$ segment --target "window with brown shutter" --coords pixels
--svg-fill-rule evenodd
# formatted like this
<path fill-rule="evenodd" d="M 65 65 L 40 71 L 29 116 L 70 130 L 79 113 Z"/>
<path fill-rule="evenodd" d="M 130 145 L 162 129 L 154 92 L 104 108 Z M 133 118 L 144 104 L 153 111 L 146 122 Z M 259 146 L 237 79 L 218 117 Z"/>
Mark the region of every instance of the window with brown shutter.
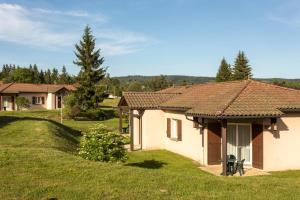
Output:
<path fill-rule="evenodd" d="M 182 121 L 181 120 L 177 120 L 177 141 L 182 141 Z"/>
<path fill-rule="evenodd" d="M 167 118 L 167 137 L 170 138 L 171 136 L 171 119 L 169 118 Z"/>

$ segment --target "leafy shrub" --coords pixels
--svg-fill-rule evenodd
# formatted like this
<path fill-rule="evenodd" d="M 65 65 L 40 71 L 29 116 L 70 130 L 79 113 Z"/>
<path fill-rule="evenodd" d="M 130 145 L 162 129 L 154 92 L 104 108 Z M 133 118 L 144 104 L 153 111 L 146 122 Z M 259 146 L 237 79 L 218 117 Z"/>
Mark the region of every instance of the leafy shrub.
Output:
<path fill-rule="evenodd" d="M 69 94 L 65 96 L 63 100 L 64 102 L 64 108 L 63 110 L 65 119 L 66 118 L 73 119 L 80 116 L 82 112 L 80 106 L 76 105 L 76 101 L 74 93 L 69 93 Z"/>
<path fill-rule="evenodd" d="M 84 112 L 86 113 L 83 113 L 83 116 L 89 118 L 87 119 L 98 120 L 104 120 L 113 118 L 117 116 L 117 112 L 115 110 L 109 109 L 104 109 L 98 108 L 96 109 L 90 109 Z"/>
<path fill-rule="evenodd" d="M 18 107 L 18 109 L 27 108 L 31 107 L 30 106 L 30 103 L 28 99 L 24 97 L 17 97 L 16 99 L 16 103 Z"/>
<path fill-rule="evenodd" d="M 124 137 L 118 133 L 110 131 L 104 125 L 100 125 L 96 128 L 92 129 L 87 133 L 84 133 L 80 143 L 79 154 L 84 158 L 90 160 L 108 162 L 116 162 L 120 161 L 124 162 L 127 158 L 126 150 L 124 147 L 126 141 Z"/>

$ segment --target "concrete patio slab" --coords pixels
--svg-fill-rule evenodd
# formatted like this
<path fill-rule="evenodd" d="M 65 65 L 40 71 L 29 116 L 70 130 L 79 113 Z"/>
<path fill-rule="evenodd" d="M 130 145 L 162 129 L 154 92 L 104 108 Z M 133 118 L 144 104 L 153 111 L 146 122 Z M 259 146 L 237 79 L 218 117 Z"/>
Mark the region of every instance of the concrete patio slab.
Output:
<path fill-rule="evenodd" d="M 222 170 L 222 165 L 207 165 L 209 166 L 204 166 L 198 167 L 202 170 L 212 174 L 216 176 L 221 176 Z M 267 172 L 256 168 L 245 167 L 245 174 L 242 176 L 258 176 L 265 175 L 269 175 L 271 174 Z M 240 176 L 238 172 L 237 173 L 232 176 Z"/>

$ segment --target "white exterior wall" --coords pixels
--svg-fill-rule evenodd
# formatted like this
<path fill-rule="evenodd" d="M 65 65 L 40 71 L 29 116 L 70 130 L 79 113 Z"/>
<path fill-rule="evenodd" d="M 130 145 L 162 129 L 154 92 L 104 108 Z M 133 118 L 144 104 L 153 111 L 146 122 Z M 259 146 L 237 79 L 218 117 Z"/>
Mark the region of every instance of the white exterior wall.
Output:
<path fill-rule="evenodd" d="M 5 95 L 5 93 L 2 97 L 1 108 L 1 110 L 4 110 L 4 99 L 6 98 L 8 99 L 6 109 L 6 111 L 12 111 L 13 109 L 13 102 L 11 98 L 12 98 L 12 95 Z M 14 101 L 16 101 L 16 97 L 17 96 L 13 95 L 14 97 Z M 17 109 L 17 105 L 15 103 L 15 109 Z"/>
<path fill-rule="evenodd" d="M 205 162 L 203 158 L 205 157 L 205 151 L 203 147 L 202 146 L 202 134 L 200 133 L 200 129 L 196 128 L 193 128 L 193 122 L 189 120 L 187 120 L 185 115 L 183 113 L 181 114 L 177 113 L 165 112 L 164 115 L 164 132 L 166 132 L 167 119 L 168 118 L 182 120 L 182 141 L 175 141 L 171 139 L 166 136 L 166 133 L 164 135 L 164 145 L 165 149 L 182 155 L 192 159 L 200 163 L 201 164 L 205 164 Z M 205 130 L 204 133 L 205 135 Z"/>
<path fill-rule="evenodd" d="M 200 133 L 200 129 L 193 128 L 193 122 L 187 119 L 183 113 L 179 113 L 165 112 L 161 110 L 145 110 L 142 119 L 142 150 L 165 149 L 172 152 L 177 153 L 184 156 L 194 160 L 204 165 L 207 164 L 207 141 L 205 138 L 207 138 L 207 128 L 203 132 L 204 136 Z M 166 130 L 167 122 L 167 118 L 182 120 L 182 141 L 175 141 L 167 137 Z M 139 119 L 135 117 L 134 120 L 134 145 L 136 149 L 139 145 Z M 204 143 L 204 147 L 202 147 L 202 137 L 204 137 Z M 137 111 L 134 111 L 134 114 L 137 114 Z"/>
<path fill-rule="evenodd" d="M 203 165 L 207 165 L 207 129 L 205 128 L 203 132 L 203 137 L 199 129 L 193 128 L 193 122 L 186 119 L 186 117 L 183 113 L 167 112 L 160 110 L 146 110 L 143 115 L 142 120 L 142 149 L 146 150 L 155 149 L 164 149 L 180 154 L 196 161 Z M 300 114 L 289 114 L 277 120 L 278 133 L 276 134 L 271 133 L 271 131 L 264 129 L 263 136 L 263 148 L 264 170 L 269 171 L 276 171 L 294 169 L 300 169 Z M 182 120 L 182 141 L 175 141 L 167 137 L 166 132 L 167 118 Z M 134 126 L 135 146 L 139 145 L 139 120 L 135 117 Z M 202 147 L 202 138 L 204 138 L 204 147 Z"/>
<path fill-rule="evenodd" d="M 21 93 L 20 92 L 19 97 L 24 97 L 28 99 L 30 104 L 30 108 L 28 109 L 43 109 L 47 108 L 47 93 Z M 45 101 L 45 103 L 43 104 L 32 104 L 32 97 L 35 97 L 33 96 L 38 97 L 44 97 Z"/>
<path fill-rule="evenodd" d="M 142 138 L 142 148 L 145 149 L 164 149 L 164 137 L 166 134 L 164 130 L 164 112 L 160 110 L 146 110 L 142 118 L 143 135 Z"/>
<path fill-rule="evenodd" d="M 139 119 L 136 117 L 134 117 L 133 120 L 134 127 L 133 128 L 133 134 L 134 132 L 133 137 L 134 147 L 136 148 L 140 148 L 140 135 L 139 130 L 140 132 L 139 123 Z M 139 112 L 135 110 L 134 109 L 133 114 L 137 115 L 138 113 Z"/>
<path fill-rule="evenodd" d="M 264 170 L 269 171 L 274 171 L 294 169 L 300 169 L 300 114 L 290 114 L 277 120 L 278 132 L 275 136 L 274 134 L 267 130 L 264 130 L 263 141 L 264 139 Z"/>
<path fill-rule="evenodd" d="M 47 106 L 46 107 L 48 110 L 55 109 L 55 94 L 51 93 L 48 93 L 47 95 L 46 104 Z"/>

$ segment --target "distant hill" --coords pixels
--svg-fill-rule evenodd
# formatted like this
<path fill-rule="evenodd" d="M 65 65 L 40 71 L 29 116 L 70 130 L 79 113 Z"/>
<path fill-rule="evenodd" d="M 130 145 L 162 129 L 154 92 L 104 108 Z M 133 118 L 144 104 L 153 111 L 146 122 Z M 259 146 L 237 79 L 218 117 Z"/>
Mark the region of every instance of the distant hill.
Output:
<path fill-rule="evenodd" d="M 166 75 L 166 76 L 173 84 L 178 85 L 183 84 L 181 83 L 185 82 L 188 84 L 195 84 L 200 83 L 211 82 L 215 80 L 215 78 L 213 77 L 192 76 L 176 75 Z M 120 84 L 124 84 L 136 81 L 142 84 L 157 76 L 151 76 L 133 75 L 129 75 L 131 76 L 127 76 L 113 77 L 117 79 L 122 83 Z M 275 80 L 281 82 L 300 82 L 300 79 L 294 79 L 276 78 L 260 78 L 256 80 L 261 80 L 267 82 L 271 82 Z"/>
<path fill-rule="evenodd" d="M 178 85 L 183 84 L 181 83 L 185 82 L 188 84 L 192 84 L 201 83 L 213 81 L 216 79 L 213 77 L 202 77 L 192 76 L 174 75 L 166 75 L 166 76 L 173 84 Z M 130 75 L 132 76 L 129 76 L 113 77 L 116 78 L 123 84 L 136 81 L 142 84 L 157 76 L 148 76 L 134 75 Z"/>

